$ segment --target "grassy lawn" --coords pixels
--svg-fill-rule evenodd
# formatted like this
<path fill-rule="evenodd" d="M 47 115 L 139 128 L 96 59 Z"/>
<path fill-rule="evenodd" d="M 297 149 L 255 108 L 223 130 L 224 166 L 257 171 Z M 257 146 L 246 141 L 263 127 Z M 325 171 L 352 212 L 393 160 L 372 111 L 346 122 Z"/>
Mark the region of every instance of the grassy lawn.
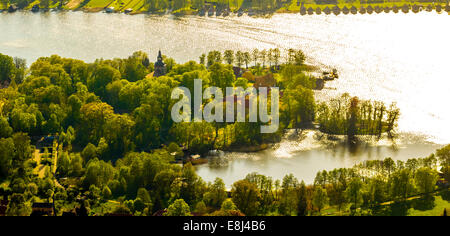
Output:
<path fill-rule="evenodd" d="M 447 212 L 450 211 L 450 190 L 442 191 L 428 198 L 413 197 L 409 198 L 406 202 L 387 202 L 383 204 L 372 212 L 373 215 L 378 216 L 442 216 L 444 209 L 447 209 Z M 320 215 L 325 216 L 346 216 L 350 215 L 350 204 L 341 207 L 341 210 L 339 211 L 336 206 L 327 206 L 322 210 Z M 365 215 L 364 211 L 362 214 Z"/>
<path fill-rule="evenodd" d="M 108 201 L 103 203 L 102 202 L 101 206 L 96 206 L 91 209 L 91 214 L 94 215 L 98 215 L 100 216 L 105 214 L 111 212 L 121 203 L 113 201 Z"/>
<path fill-rule="evenodd" d="M 84 8 L 91 9 L 103 9 L 103 8 L 116 1 L 108 0 L 90 0 L 84 7 Z"/>
<path fill-rule="evenodd" d="M 435 198 L 434 205 L 435 206 L 430 209 L 423 210 L 411 208 L 408 211 L 408 215 L 411 216 L 438 216 L 442 215 L 444 209 L 447 209 L 447 211 L 450 211 L 450 199 L 445 200 L 440 196 L 436 196 Z"/>
<path fill-rule="evenodd" d="M 118 0 L 114 1 L 111 5 L 110 3 L 109 7 L 115 7 L 113 8 L 117 11 L 121 11 L 127 8 L 128 8 L 128 4 L 133 0 Z"/>
<path fill-rule="evenodd" d="M 123 10 L 130 8 L 134 11 L 145 10 L 143 9 L 144 5 L 144 1 L 140 0 L 131 0 L 129 3 Z"/>

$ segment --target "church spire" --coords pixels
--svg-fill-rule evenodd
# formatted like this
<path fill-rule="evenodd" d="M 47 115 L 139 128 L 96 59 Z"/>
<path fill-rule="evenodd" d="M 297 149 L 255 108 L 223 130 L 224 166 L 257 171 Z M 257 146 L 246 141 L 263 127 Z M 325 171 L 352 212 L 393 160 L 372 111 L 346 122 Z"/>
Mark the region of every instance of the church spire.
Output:
<path fill-rule="evenodd" d="M 161 59 L 162 61 L 162 57 L 161 50 L 159 50 L 157 59 L 160 60 Z"/>
<path fill-rule="evenodd" d="M 158 77 L 166 74 L 166 67 L 163 61 L 162 55 L 160 50 L 159 49 L 157 60 L 154 65 L 154 77 Z"/>

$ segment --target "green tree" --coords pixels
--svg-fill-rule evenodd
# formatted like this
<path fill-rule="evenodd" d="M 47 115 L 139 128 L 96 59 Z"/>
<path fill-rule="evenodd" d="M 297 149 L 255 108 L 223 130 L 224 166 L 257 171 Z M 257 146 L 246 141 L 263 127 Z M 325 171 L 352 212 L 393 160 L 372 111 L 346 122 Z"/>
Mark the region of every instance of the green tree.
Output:
<path fill-rule="evenodd" d="M 202 201 L 201 201 L 197 203 L 195 207 L 195 212 L 200 214 L 204 214 L 208 211 L 207 210 L 206 204 Z"/>
<path fill-rule="evenodd" d="M 208 53 L 207 60 L 207 66 L 208 68 L 214 64 L 217 63 L 221 63 L 222 61 L 222 57 L 221 52 L 217 51 L 212 51 Z"/>
<path fill-rule="evenodd" d="M 12 155 L 11 154 L 12 150 L 14 150 L 14 142 L 12 138 L 8 138 L 6 139 L 2 138 L 1 140 L 0 138 L 0 179 L 4 179 L 5 178 L 10 177 L 10 175 L 13 170 L 13 160 L 14 156 Z"/>
<path fill-rule="evenodd" d="M 101 103 L 95 102 L 96 103 L 91 103 L 83 105 L 80 110 L 80 114 L 83 124 L 80 128 L 80 132 L 78 132 L 78 136 L 79 140 L 82 140 L 87 143 L 87 142 L 98 143 L 99 139 L 104 136 L 105 127 L 109 120 L 113 115 L 113 108 L 109 105 L 105 103 Z"/>
<path fill-rule="evenodd" d="M 215 208 L 219 208 L 227 197 L 226 188 L 225 190 L 225 185 L 222 179 L 218 178 L 216 178 L 214 182 L 208 186 L 208 191 L 204 194 L 203 198 L 207 205 L 211 206 Z"/>
<path fill-rule="evenodd" d="M 298 197 L 297 202 L 298 200 L 297 209 L 297 215 L 300 216 L 306 216 L 307 214 L 308 201 L 307 200 L 307 190 L 306 185 L 304 181 L 302 181 L 299 186 L 297 195 Z"/>
<path fill-rule="evenodd" d="M 0 115 L 0 138 L 7 138 L 11 136 L 13 132 L 13 130 L 10 126 L 8 121 L 5 117 L 1 117 Z"/>
<path fill-rule="evenodd" d="M 144 188 L 139 188 L 137 194 L 137 198 L 139 198 L 146 204 L 150 204 L 152 203 L 151 200 L 149 192 Z"/>
<path fill-rule="evenodd" d="M 112 193 L 108 186 L 104 186 L 102 192 L 102 197 L 107 200 L 108 199 L 110 199 L 112 195 Z"/>
<path fill-rule="evenodd" d="M 106 88 L 108 84 L 121 78 L 121 76 L 120 72 L 116 69 L 108 65 L 98 65 L 94 72 L 92 76 L 88 78 L 88 86 L 89 90 L 93 92 L 97 95 L 104 99 L 107 97 L 107 92 Z"/>
<path fill-rule="evenodd" d="M 190 209 L 189 205 L 182 199 L 178 199 L 174 201 L 174 203 L 169 206 L 166 213 L 163 214 L 166 216 L 191 216 Z"/>
<path fill-rule="evenodd" d="M 368 193 L 369 197 L 368 202 L 372 207 L 385 201 L 386 200 L 387 188 L 385 181 L 381 177 L 377 177 L 375 178 L 370 180 L 368 184 Z"/>
<path fill-rule="evenodd" d="M 389 180 L 391 189 L 391 195 L 394 199 L 402 201 L 404 201 L 415 191 L 415 187 L 411 171 L 407 169 L 403 169 L 397 171 L 392 174 L 390 179 Z"/>
<path fill-rule="evenodd" d="M 248 68 L 248 64 L 249 64 L 251 60 L 251 56 L 249 52 L 244 52 L 243 55 L 243 62 L 245 63 L 246 67 L 247 70 Z"/>
<path fill-rule="evenodd" d="M 252 59 L 254 63 L 255 68 L 256 67 L 259 59 L 260 57 L 260 53 L 258 49 L 254 49 L 252 52 Z"/>
<path fill-rule="evenodd" d="M 327 205 L 329 201 L 327 193 L 327 191 L 323 188 L 319 186 L 316 186 L 315 189 L 312 200 L 313 205 L 318 211 L 320 215 L 321 210 Z"/>
<path fill-rule="evenodd" d="M 296 210 L 297 204 L 297 198 L 298 198 L 297 194 L 296 189 L 298 185 L 298 180 L 292 175 L 294 174 L 289 174 L 284 177 L 282 183 L 281 195 L 280 204 L 280 208 L 279 206 L 280 213 L 287 215 L 292 215 L 293 211 Z"/>
<path fill-rule="evenodd" d="M 9 84 L 13 78 L 13 77 L 15 70 L 14 62 L 12 57 L 6 55 L 0 54 L 0 83 L 8 82 Z"/>
<path fill-rule="evenodd" d="M 224 59 L 226 63 L 232 65 L 234 61 L 234 52 L 231 50 L 226 50 L 224 53 Z"/>
<path fill-rule="evenodd" d="M 14 193 L 11 197 L 9 203 L 7 207 L 6 214 L 8 216 L 28 216 L 32 213 L 31 202 L 27 201 L 24 196 L 23 194 Z"/>
<path fill-rule="evenodd" d="M 237 51 L 235 55 L 235 59 L 236 65 L 240 68 L 242 65 L 244 61 L 244 53 L 241 51 Z"/>
<path fill-rule="evenodd" d="M 210 72 L 210 76 L 211 86 L 214 86 L 222 89 L 222 91 L 226 91 L 226 87 L 232 87 L 234 82 L 235 78 L 233 71 L 229 66 L 227 66 L 217 63 L 216 63 L 209 68 Z"/>
<path fill-rule="evenodd" d="M 24 81 L 27 68 L 26 64 L 26 60 L 21 58 L 15 57 L 12 59 L 14 60 L 15 70 L 14 80 L 16 84 L 20 84 Z"/>
<path fill-rule="evenodd" d="M 205 191 L 206 187 L 204 182 L 196 173 L 194 168 L 191 163 L 189 163 L 183 166 L 181 177 L 182 178 L 182 182 L 179 190 L 181 198 L 185 200 L 188 204 L 192 204 L 198 201 L 203 195 Z M 215 199 L 218 201 L 221 199 Z"/>
<path fill-rule="evenodd" d="M 50 4 L 50 0 L 41 0 L 39 6 L 40 4 L 40 7 L 44 9 L 48 9 Z"/>
<path fill-rule="evenodd" d="M 348 200 L 352 205 L 352 209 L 355 210 L 363 203 L 363 191 L 364 184 L 360 178 L 358 177 L 354 177 L 350 182 L 345 192 Z"/>
<path fill-rule="evenodd" d="M 450 145 L 448 145 L 444 147 L 438 150 L 437 149 L 436 155 L 439 159 L 441 166 L 450 166 Z"/>
<path fill-rule="evenodd" d="M 232 187 L 232 199 L 240 211 L 241 210 L 245 215 L 252 216 L 256 216 L 257 212 L 260 205 L 260 199 L 261 197 L 256 185 L 246 180 L 241 180 L 234 183 Z"/>
<path fill-rule="evenodd" d="M 203 54 L 199 57 L 199 63 L 203 65 L 205 65 L 206 56 L 207 55 Z"/>
<path fill-rule="evenodd" d="M 279 49 L 278 48 L 274 48 L 276 49 L 273 49 L 273 62 L 276 67 L 278 67 L 280 60 L 281 54 Z"/>
<path fill-rule="evenodd" d="M 426 167 L 422 167 L 417 170 L 415 174 L 415 183 L 418 189 L 419 193 L 425 194 L 425 195 L 429 196 L 433 191 L 435 189 L 436 183 L 439 177 L 437 171 L 433 169 Z"/>
<path fill-rule="evenodd" d="M 221 210 L 224 211 L 229 211 L 238 210 L 237 206 L 234 203 L 231 199 L 227 199 L 222 203 L 221 208 Z"/>

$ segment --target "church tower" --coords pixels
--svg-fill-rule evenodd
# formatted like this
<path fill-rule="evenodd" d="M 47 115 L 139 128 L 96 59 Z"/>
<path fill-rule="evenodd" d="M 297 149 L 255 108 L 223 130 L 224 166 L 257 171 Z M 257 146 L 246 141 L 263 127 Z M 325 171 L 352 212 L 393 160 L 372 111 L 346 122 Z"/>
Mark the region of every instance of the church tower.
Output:
<path fill-rule="evenodd" d="M 166 67 L 164 63 L 162 57 L 160 49 L 158 55 L 157 60 L 154 65 L 154 72 L 153 76 L 156 77 L 162 76 L 166 74 Z"/>

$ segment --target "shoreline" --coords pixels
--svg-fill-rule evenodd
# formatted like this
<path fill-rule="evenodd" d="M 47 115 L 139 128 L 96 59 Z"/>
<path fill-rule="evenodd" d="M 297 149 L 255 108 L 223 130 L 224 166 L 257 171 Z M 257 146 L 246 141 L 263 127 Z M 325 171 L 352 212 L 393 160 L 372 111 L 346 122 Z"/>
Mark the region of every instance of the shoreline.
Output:
<path fill-rule="evenodd" d="M 446 12 L 450 15 L 450 6 L 445 3 L 439 3 L 439 4 L 423 2 L 414 4 L 403 2 L 397 3 L 351 4 L 339 4 L 335 5 L 327 4 L 305 4 L 301 6 L 296 6 L 292 5 L 269 11 L 260 11 L 249 9 L 229 12 L 232 14 L 225 16 L 220 11 L 218 16 L 215 11 L 212 16 L 200 15 L 200 10 L 188 9 L 178 10 L 173 13 L 170 9 L 163 12 L 151 12 L 146 10 L 126 11 L 130 9 L 123 9 L 116 11 L 107 6 L 103 7 L 95 7 L 87 8 L 83 7 L 63 8 L 52 7 L 47 9 L 40 9 L 34 10 L 32 4 L 22 9 L 16 8 L 10 10 L 11 6 L 4 8 L 0 8 L 0 13 L 7 13 L 12 14 L 16 12 L 30 12 L 35 13 L 60 12 L 73 12 L 98 13 L 136 15 L 145 14 L 143 15 L 158 16 L 168 15 L 177 16 L 193 16 L 212 17 L 240 17 L 244 15 L 255 17 L 270 17 L 276 14 L 289 14 L 312 15 L 348 15 L 365 14 L 396 13 L 408 13 L 433 12 L 438 14 L 442 14 Z"/>
<path fill-rule="evenodd" d="M 335 135 L 322 132 L 317 129 L 306 128 L 295 131 L 295 129 L 285 129 L 283 137 L 278 142 L 265 143 L 258 145 L 235 146 L 217 150 L 224 152 L 226 154 L 234 153 L 247 154 L 255 154 L 273 149 L 274 150 L 280 147 L 281 144 L 288 142 L 296 142 L 299 148 L 304 142 L 311 145 L 311 141 L 320 146 L 316 146 L 313 148 L 307 147 L 308 150 L 325 148 L 334 148 L 345 147 L 349 149 L 357 149 L 366 146 L 370 146 L 376 148 L 388 147 L 394 149 L 403 148 L 412 145 L 420 145 L 433 146 L 436 148 L 440 148 L 446 145 L 445 144 L 441 144 L 428 140 L 428 137 L 417 133 L 401 132 L 396 133 L 395 137 L 390 137 L 386 132 L 379 138 L 374 135 L 357 135 L 355 142 L 349 142 L 347 135 Z M 200 158 L 195 162 L 190 161 L 194 165 L 201 165 L 208 164 L 210 156 L 206 155 Z"/>

